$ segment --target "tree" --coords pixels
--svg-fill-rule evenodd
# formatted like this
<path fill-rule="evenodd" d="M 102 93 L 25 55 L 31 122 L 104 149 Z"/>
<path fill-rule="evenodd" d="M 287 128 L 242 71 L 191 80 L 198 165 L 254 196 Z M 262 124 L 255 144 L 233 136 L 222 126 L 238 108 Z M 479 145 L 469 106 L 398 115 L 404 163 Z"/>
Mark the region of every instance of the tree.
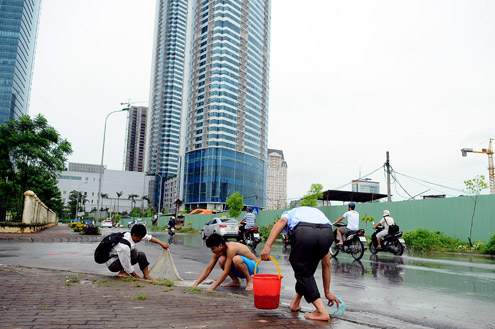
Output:
<path fill-rule="evenodd" d="M 239 192 L 236 192 L 226 199 L 226 203 L 229 208 L 228 213 L 229 211 L 229 216 L 233 218 L 237 218 L 242 212 L 242 210 L 244 206 L 243 200 L 243 196 L 241 196 Z"/>
<path fill-rule="evenodd" d="M 0 194 L 15 200 L 22 199 L 24 191 L 32 190 L 48 207 L 60 214 L 64 210 L 60 191 L 57 186 L 58 174 L 65 169 L 67 158 L 72 152 L 71 144 L 60 136 L 58 132 L 51 126 L 43 115 L 39 114 L 32 119 L 28 115 L 24 115 L 17 120 L 10 119 L 0 126 L 0 171 Z"/>
<path fill-rule="evenodd" d="M 150 200 L 147 195 L 143 195 L 142 197 L 141 212 L 142 213 L 144 213 L 144 203 L 145 199 L 147 201 L 147 205 L 149 205 Z"/>
<path fill-rule="evenodd" d="M 479 197 L 481 191 L 488 188 L 488 185 L 484 182 L 485 176 L 483 175 L 478 175 L 471 180 L 463 181 L 466 187 L 469 191 L 471 195 L 470 196 L 474 203 L 472 218 L 471 217 L 470 233 L 468 239 L 471 248 L 473 246 L 472 241 L 472 231 L 474 220 L 477 205 Z"/>
<path fill-rule="evenodd" d="M 128 199 L 131 199 L 131 209 L 134 209 L 136 201 L 135 198 L 140 196 L 136 194 L 130 194 L 128 197 Z"/>
<path fill-rule="evenodd" d="M 134 207 L 131 212 L 130 215 L 132 217 L 140 217 L 142 216 L 141 209 L 138 207 Z"/>
<path fill-rule="evenodd" d="M 116 192 L 118 198 L 117 205 L 117 213 L 119 213 L 119 200 L 122 195 L 123 195 L 123 191 L 119 192 Z"/>
<path fill-rule="evenodd" d="M 306 195 L 305 195 L 301 201 L 301 206 L 304 206 L 315 207 L 318 205 L 317 200 L 323 196 L 323 193 L 320 191 L 323 189 L 323 185 L 318 183 L 313 183 L 310 189 Z"/>
<path fill-rule="evenodd" d="M 68 204 L 71 217 L 72 218 L 76 218 L 77 214 L 77 208 L 79 203 L 80 197 L 81 192 L 74 190 L 70 192 L 68 199 Z"/>

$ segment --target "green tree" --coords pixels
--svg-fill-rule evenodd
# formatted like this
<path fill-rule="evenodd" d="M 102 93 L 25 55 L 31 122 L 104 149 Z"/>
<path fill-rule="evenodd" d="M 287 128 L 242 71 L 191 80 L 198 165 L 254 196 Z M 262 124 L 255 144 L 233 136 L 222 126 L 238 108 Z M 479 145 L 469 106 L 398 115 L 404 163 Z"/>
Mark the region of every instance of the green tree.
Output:
<path fill-rule="evenodd" d="M 243 196 L 241 196 L 239 192 L 236 192 L 226 199 L 226 203 L 229 208 L 228 210 L 229 216 L 233 218 L 237 218 L 242 212 L 243 206 L 244 208 Z"/>
<path fill-rule="evenodd" d="M 67 158 L 72 152 L 71 144 L 60 136 L 58 132 L 51 126 L 43 115 L 39 114 L 32 119 L 27 114 L 16 120 L 10 119 L 0 126 L 0 171 L 0 195 L 6 196 L 14 200 L 22 199 L 24 191 L 31 190 L 50 208 L 60 215 L 63 209 L 63 205 L 60 191 L 57 186 L 57 181 L 59 173 L 64 170 Z"/>
<path fill-rule="evenodd" d="M 141 213 L 144 213 L 144 203 L 145 199 L 147 201 L 147 205 L 149 205 L 150 200 L 147 195 L 143 195 L 142 198 L 141 209 Z"/>
<path fill-rule="evenodd" d="M 138 207 L 134 207 L 131 212 L 130 215 L 132 217 L 140 217 L 142 216 L 141 209 Z"/>
<path fill-rule="evenodd" d="M 313 183 L 310 189 L 306 195 L 305 195 L 301 201 L 301 206 L 304 206 L 315 207 L 318 205 L 317 200 L 323 196 L 323 193 L 320 191 L 323 189 L 323 185 L 318 183 Z"/>
<path fill-rule="evenodd" d="M 477 175 L 476 177 L 470 180 L 464 181 L 466 188 L 470 193 L 471 199 L 474 201 L 473 212 L 471 219 L 470 232 L 468 239 L 471 248 L 473 246 L 472 241 L 472 232 L 476 209 L 480 193 L 484 190 L 488 188 L 488 185 L 484 182 L 485 176 L 483 175 Z"/>
<path fill-rule="evenodd" d="M 119 202 L 120 198 L 123 194 L 123 191 L 119 192 L 116 192 L 118 200 L 117 203 L 117 213 L 119 213 Z"/>
<path fill-rule="evenodd" d="M 78 191 L 74 190 L 70 192 L 68 199 L 68 205 L 71 218 L 76 218 L 77 212 L 77 208 L 80 201 L 80 197 L 81 193 Z"/>
<path fill-rule="evenodd" d="M 135 198 L 140 196 L 136 194 L 130 194 L 128 197 L 128 199 L 131 199 L 131 209 L 134 209 L 136 201 L 135 199 L 137 199 Z"/>

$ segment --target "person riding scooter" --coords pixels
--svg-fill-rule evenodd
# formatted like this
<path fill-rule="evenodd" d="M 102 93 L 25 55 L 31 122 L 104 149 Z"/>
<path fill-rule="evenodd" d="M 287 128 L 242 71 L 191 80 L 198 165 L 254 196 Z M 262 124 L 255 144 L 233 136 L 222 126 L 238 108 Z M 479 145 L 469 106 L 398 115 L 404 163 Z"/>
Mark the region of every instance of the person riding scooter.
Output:
<path fill-rule="evenodd" d="M 377 240 L 377 247 L 379 250 L 382 249 L 381 243 L 381 239 L 385 237 L 389 232 L 389 226 L 395 224 L 394 218 L 390 217 L 390 213 L 389 210 L 384 210 L 383 213 L 383 217 L 377 224 L 373 226 L 373 229 L 376 229 L 379 225 L 383 225 L 384 229 L 378 233 L 377 234 L 376 236 Z"/>

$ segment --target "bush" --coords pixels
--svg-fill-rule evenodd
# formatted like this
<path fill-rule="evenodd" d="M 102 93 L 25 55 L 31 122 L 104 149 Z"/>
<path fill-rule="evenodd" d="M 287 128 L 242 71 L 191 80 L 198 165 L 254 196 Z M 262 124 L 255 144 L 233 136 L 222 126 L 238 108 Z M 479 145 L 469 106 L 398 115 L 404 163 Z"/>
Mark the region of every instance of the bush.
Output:
<path fill-rule="evenodd" d="M 465 242 L 459 239 L 446 236 L 441 232 L 438 231 L 434 232 L 421 228 L 414 231 L 411 231 L 404 233 L 403 237 L 407 245 L 411 250 L 425 252 L 434 251 L 456 251 L 468 249 L 468 244 Z"/>
<path fill-rule="evenodd" d="M 88 224 L 84 226 L 82 230 L 82 234 L 91 235 L 99 235 L 100 233 L 98 227 L 92 224 Z"/>
<path fill-rule="evenodd" d="M 82 232 L 82 231 L 85 226 L 85 224 L 83 223 L 72 223 L 75 225 L 71 228 L 73 228 L 74 232 Z"/>
<path fill-rule="evenodd" d="M 493 233 L 488 243 L 480 246 L 479 251 L 480 253 L 487 254 L 495 255 L 495 233 Z"/>

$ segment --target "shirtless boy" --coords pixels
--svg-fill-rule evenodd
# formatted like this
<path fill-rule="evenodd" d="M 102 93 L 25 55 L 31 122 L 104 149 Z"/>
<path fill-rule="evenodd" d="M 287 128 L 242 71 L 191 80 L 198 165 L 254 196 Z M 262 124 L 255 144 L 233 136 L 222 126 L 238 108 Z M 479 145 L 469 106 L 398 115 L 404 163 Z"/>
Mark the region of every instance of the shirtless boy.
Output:
<path fill-rule="evenodd" d="M 231 277 L 232 281 L 222 285 L 222 287 L 239 287 L 241 284 L 239 278 L 246 278 L 247 285 L 245 290 L 249 291 L 253 289 L 253 285 L 251 275 L 254 274 L 254 270 L 256 263 L 256 257 L 245 245 L 235 242 L 225 242 L 224 238 L 217 234 L 212 234 L 206 241 L 206 246 L 210 248 L 213 254 L 212 258 L 200 276 L 193 285 L 192 287 L 196 287 L 208 277 L 217 262 L 223 270 L 222 274 L 208 290 L 214 291 L 229 275 Z"/>

